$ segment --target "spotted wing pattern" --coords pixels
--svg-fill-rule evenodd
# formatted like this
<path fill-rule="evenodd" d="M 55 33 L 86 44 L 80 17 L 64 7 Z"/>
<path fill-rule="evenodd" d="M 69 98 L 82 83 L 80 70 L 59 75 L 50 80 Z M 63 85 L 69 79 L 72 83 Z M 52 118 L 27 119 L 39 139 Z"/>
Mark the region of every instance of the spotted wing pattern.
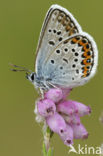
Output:
<path fill-rule="evenodd" d="M 43 67 L 43 77 L 45 77 L 45 79 L 51 79 L 51 83 L 59 86 L 66 87 L 73 87 L 77 86 L 82 85 L 90 79 L 94 74 L 96 70 L 97 60 L 97 50 L 95 44 L 95 43 L 91 37 L 86 33 L 82 33 L 80 34 L 74 35 L 74 36 L 67 39 L 63 41 L 57 46 L 55 50 L 51 52 L 44 62 Z"/>
<path fill-rule="evenodd" d="M 82 31 L 79 25 L 72 15 L 65 9 L 57 5 L 53 5 L 49 10 L 44 21 L 44 22 L 40 36 L 39 43 L 37 49 L 36 67 L 36 71 L 38 75 L 42 75 L 42 65 L 46 57 L 55 49 L 57 45 L 65 39 L 74 34 L 75 34 Z"/>

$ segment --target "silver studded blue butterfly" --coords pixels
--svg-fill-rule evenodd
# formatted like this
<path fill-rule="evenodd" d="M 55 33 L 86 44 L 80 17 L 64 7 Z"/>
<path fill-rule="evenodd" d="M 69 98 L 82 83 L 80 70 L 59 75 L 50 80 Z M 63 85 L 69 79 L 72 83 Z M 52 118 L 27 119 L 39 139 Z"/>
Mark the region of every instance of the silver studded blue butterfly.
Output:
<path fill-rule="evenodd" d="M 34 72 L 29 75 L 28 74 L 28 79 L 33 82 L 34 85 L 42 89 L 48 89 L 52 87 L 69 88 L 71 88 L 79 86 L 84 84 L 95 74 L 97 65 L 98 55 L 96 44 L 92 37 L 86 33 L 82 31 L 81 27 L 71 13 L 64 8 L 58 5 L 52 5 L 47 13 L 46 17 L 43 24 L 42 30 L 41 30 L 39 42 L 37 48 L 37 53 L 35 69 L 35 74 Z"/>

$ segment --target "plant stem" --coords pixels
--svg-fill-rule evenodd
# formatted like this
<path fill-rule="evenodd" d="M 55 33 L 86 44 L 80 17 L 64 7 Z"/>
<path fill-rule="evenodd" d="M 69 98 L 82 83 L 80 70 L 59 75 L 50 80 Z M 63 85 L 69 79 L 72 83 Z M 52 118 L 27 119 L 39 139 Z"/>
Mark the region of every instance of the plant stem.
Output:
<path fill-rule="evenodd" d="M 50 127 L 46 127 L 46 129 L 45 129 L 43 134 L 44 136 L 43 149 L 43 156 L 53 156 L 53 148 L 50 147 L 50 140 L 53 134 L 53 132 L 48 128 Z"/>

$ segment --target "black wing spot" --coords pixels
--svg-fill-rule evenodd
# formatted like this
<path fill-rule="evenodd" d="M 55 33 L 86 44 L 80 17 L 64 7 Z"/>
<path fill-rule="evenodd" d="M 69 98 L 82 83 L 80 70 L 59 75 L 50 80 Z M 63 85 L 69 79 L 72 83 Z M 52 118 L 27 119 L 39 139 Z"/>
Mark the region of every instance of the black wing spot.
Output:
<path fill-rule="evenodd" d="M 54 60 L 51 60 L 51 63 L 54 64 Z"/>
<path fill-rule="evenodd" d="M 50 29 L 47 31 L 51 32 L 51 29 Z"/>
<path fill-rule="evenodd" d="M 64 49 L 66 53 L 68 50 L 67 48 Z"/>
<path fill-rule="evenodd" d="M 76 53 L 75 52 L 75 56 L 78 56 L 80 54 Z"/>
<path fill-rule="evenodd" d="M 61 51 L 57 49 L 56 52 L 57 53 L 59 54 L 60 52 Z"/>
<path fill-rule="evenodd" d="M 76 73 L 79 74 L 79 70 L 77 68 Z"/>
<path fill-rule="evenodd" d="M 88 45 L 87 43 L 86 48 L 89 49 L 89 44 Z"/>
<path fill-rule="evenodd" d="M 72 49 L 72 52 L 75 52 L 75 49 Z"/>
<path fill-rule="evenodd" d="M 87 55 L 90 56 L 91 54 L 90 50 L 89 52 L 88 50 Z"/>
<path fill-rule="evenodd" d="M 60 36 L 59 41 L 62 41 L 62 37 L 61 38 Z"/>
<path fill-rule="evenodd" d="M 54 28 L 53 32 L 56 33 L 56 30 Z"/>
<path fill-rule="evenodd" d="M 63 68 L 61 65 L 60 69 L 62 70 Z"/>
<path fill-rule="evenodd" d="M 74 64 L 71 66 L 74 68 L 77 66 Z"/>
<path fill-rule="evenodd" d="M 49 44 L 53 46 L 56 44 L 52 41 L 49 41 Z"/>
<path fill-rule="evenodd" d="M 79 61 L 77 60 L 79 59 L 74 59 L 75 62 Z"/>
<path fill-rule="evenodd" d="M 68 65 L 68 60 L 65 58 L 63 58 L 63 62 L 64 60 Z"/>
<path fill-rule="evenodd" d="M 72 77 L 72 80 L 74 80 L 74 77 Z"/>
<path fill-rule="evenodd" d="M 90 69 L 90 66 L 87 66 L 87 69 Z"/>
<path fill-rule="evenodd" d="M 64 44 L 67 44 L 68 42 L 68 40 L 64 41 Z"/>
<path fill-rule="evenodd" d="M 87 61 L 85 62 L 90 63 L 91 61 L 91 59 L 87 59 Z"/>
<path fill-rule="evenodd" d="M 57 35 L 60 35 L 61 33 L 61 31 L 59 31 L 58 30 Z"/>
<path fill-rule="evenodd" d="M 84 43 L 88 42 L 84 39 L 81 41 Z"/>

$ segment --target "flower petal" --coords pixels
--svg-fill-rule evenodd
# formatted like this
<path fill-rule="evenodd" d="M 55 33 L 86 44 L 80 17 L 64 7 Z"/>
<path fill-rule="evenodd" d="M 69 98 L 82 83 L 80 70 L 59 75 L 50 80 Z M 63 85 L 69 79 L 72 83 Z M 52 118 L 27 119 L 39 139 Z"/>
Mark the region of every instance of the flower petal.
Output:
<path fill-rule="evenodd" d="M 45 100 L 41 100 L 37 102 L 37 108 L 40 115 L 46 117 L 54 114 L 56 110 L 56 107 L 53 101 L 49 99 L 43 99 Z"/>
<path fill-rule="evenodd" d="M 64 101 L 58 104 L 57 107 L 57 111 L 68 115 L 72 115 L 72 114 L 77 112 L 77 109 L 76 104 L 75 106 L 73 102 L 69 100 L 70 101 Z"/>
<path fill-rule="evenodd" d="M 63 97 L 62 90 L 61 89 L 57 89 L 53 88 L 51 89 L 47 92 L 45 93 L 44 97 L 48 99 L 50 99 L 54 102 L 59 102 Z"/>
<path fill-rule="evenodd" d="M 55 114 L 46 118 L 46 121 L 48 125 L 52 131 L 57 133 L 60 134 L 64 131 L 65 131 L 66 127 L 66 125 L 65 121 L 61 115 L 56 112 L 55 113 Z"/>
<path fill-rule="evenodd" d="M 60 136 L 64 143 L 65 144 L 68 146 L 71 146 L 69 145 L 73 144 L 73 130 L 71 126 L 69 124 L 68 126 L 67 124 L 66 129 L 62 134 L 61 132 Z"/>
<path fill-rule="evenodd" d="M 84 139 L 88 138 L 88 133 L 84 126 L 82 124 L 78 125 L 73 124 L 72 126 L 73 130 L 74 138 L 77 139 Z"/>
<path fill-rule="evenodd" d="M 81 116 L 87 115 L 91 113 L 91 108 L 90 107 L 76 101 L 69 100 L 69 102 L 70 102 L 76 106 L 78 110 L 78 114 Z"/>

